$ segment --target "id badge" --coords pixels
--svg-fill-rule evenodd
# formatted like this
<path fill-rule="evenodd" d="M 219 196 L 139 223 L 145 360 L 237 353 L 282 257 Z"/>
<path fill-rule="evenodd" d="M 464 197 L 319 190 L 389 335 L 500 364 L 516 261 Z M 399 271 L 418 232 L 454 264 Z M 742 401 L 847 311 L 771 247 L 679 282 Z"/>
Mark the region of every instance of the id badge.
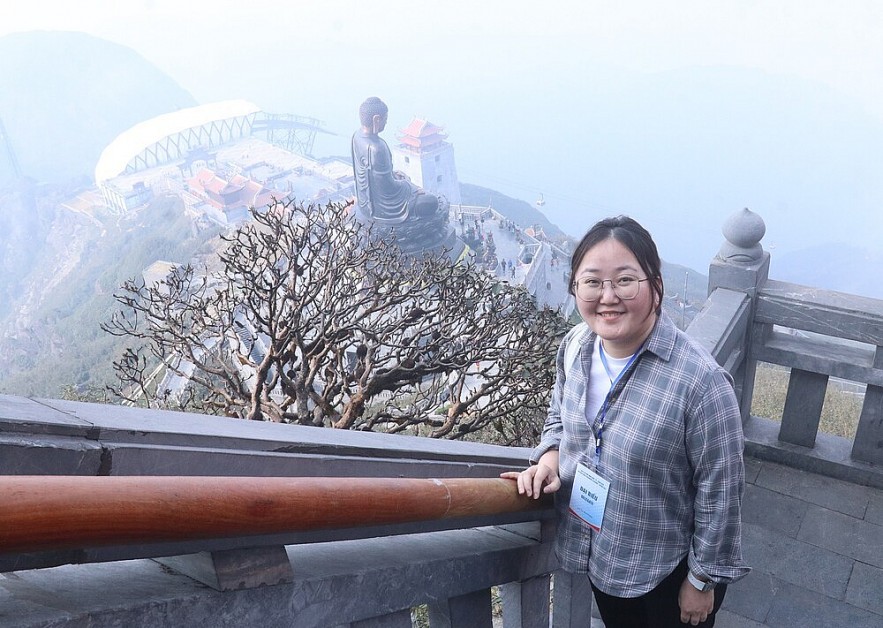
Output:
<path fill-rule="evenodd" d="M 610 483 L 585 465 L 578 463 L 570 498 L 569 510 L 597 532 L 600 532 L 607 500 Z"/>

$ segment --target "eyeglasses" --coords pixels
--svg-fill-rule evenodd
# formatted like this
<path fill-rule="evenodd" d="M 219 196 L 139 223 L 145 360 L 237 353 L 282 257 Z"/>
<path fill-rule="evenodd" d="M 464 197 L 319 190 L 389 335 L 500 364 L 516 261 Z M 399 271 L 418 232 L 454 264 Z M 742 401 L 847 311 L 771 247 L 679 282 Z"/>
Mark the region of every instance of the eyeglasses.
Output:
<path fill-rule="evenodd" d="M 615 294 L 620 300 L 630 300 L 636 298 L 639 292 L 641 282 L 648 281 L 647 278 L 642 279 L 629 275 L 624 275 L 611 279 L 607 279 L 603 280 L 590 277 L 581 279 L 574 282 L 574 290 L 578 298 L 584 301 L 590 302 L 599 300 L 602 295 L 605 283 L 609 283 Z"/>

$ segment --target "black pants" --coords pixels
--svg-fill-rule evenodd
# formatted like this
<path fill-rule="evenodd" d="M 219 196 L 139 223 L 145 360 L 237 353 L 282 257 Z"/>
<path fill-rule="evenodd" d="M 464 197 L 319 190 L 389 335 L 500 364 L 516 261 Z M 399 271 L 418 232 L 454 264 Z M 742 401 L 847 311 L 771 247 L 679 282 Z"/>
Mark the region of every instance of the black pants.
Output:
<path fill-rule="evenodd" d="M 622 598 L 609 595 L 592 586 L 599 612 L 606 628 L 684 628 L 692 625 L 681 622 L 678 598 L 680 588 L 687 574 L 687 562 L 686 557 L 659 585 L 649 592 L 636 598 Z M 726 591 L 726 585 L 718 585 L 714 590 L 714 603 L 712 612 L 705 621 L 697 625 L 702 628 L 710 628 L 714 626 L 715 616 L 723 601 Z"/>

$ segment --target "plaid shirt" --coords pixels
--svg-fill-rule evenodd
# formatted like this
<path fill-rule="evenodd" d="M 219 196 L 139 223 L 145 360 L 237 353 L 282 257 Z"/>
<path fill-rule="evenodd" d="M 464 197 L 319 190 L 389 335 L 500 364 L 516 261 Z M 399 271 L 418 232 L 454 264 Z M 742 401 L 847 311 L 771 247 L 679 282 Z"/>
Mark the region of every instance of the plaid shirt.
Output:
<path fill-rule="evenodd" d="M 562 568 L 574 572 L 589 572 L 592 582 L 605 593 L 620 597 L 636 597 L 653 589 L 687 556 L 692 573 L 725 584 L 745 576 L 750 570 L 743 565 L 741 549 L 741 498 L 744 487 L 743 440 L 740 412 L 729 374 L 703 349 L 682 332 L 662 313 L 640 354 L 610 392 L 615 396 L 605 418 L 599 466 L 594 465 L 594 432 L 600 418 L 595 416 L 591 430 L 586 415 L 587 390 L 595 335 L 584 323 L 572 329 L 562 342 L 556 360 L 557 376 L 541 442 L 530 456 L 533 463 L 548 449 L 559 449 L 559 474 L 563 486 L 556 496 L 559 520 L 556 548 Z M 595 533 L 567 509 L 578 461 L 611 481 L 601 532 Z M 578 342 L 581 348 L 572 365 L 564 363 L 568 342 Z"/>

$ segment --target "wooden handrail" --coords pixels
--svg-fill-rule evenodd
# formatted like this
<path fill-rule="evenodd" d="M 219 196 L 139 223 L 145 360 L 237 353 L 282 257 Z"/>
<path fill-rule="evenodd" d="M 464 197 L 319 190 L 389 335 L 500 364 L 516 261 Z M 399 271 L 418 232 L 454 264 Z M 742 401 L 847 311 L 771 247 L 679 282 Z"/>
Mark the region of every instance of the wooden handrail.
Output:
<path fill-rule="evenodd" d="M 326 478 L 148 476 L 1 476 L 0 481 L 0 553 L 202 539 L 378 525 L 510 513 L 549 507 L 550 499 L 536 501 L 517 494 L 514 481 L 494 478 L 484 479 Z"/>

